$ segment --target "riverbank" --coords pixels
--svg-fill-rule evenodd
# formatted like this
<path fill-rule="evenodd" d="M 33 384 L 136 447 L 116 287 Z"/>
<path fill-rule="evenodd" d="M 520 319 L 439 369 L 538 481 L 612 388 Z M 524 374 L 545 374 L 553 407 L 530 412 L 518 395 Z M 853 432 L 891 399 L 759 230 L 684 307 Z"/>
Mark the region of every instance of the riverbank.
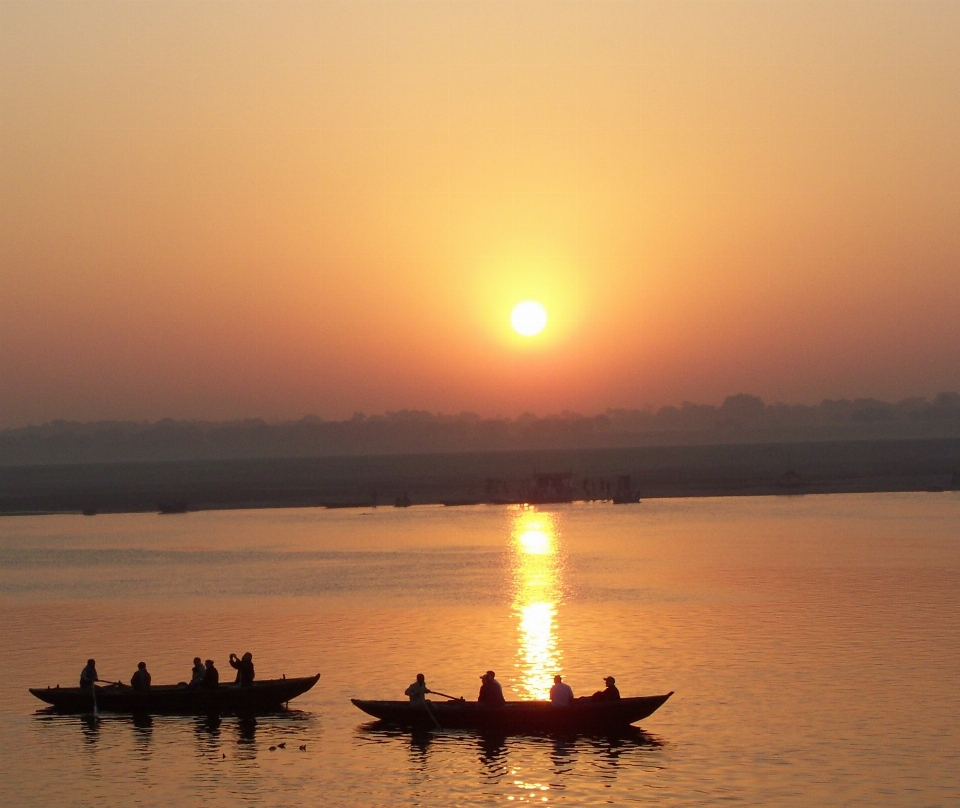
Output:
<path fill-rule="evenodd" d="M 555 473 L 564 477 L 556 500 L 610 499 L 628 477 L 630 491 L 641 498 L 960 490 L 960 439 L 923 440 L 648 447 L 638 448 L 376 456 L 58 465 L 0 467 L 0 514 L 87 512 L 176 512 L 217 509 L 286 507 L 363 507 L 414 504 L 468 504 L 543 501 L 543 493 L 537 494 L 535 474 Z"/>

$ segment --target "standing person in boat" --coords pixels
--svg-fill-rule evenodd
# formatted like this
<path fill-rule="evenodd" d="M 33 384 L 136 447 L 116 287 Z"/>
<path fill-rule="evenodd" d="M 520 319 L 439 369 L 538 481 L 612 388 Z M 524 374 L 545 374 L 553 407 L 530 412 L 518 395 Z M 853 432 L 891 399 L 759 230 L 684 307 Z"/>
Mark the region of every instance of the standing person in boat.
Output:
<path fill-rule="evenodd" d="M 191 673 L 191 679 L 188 685 L 189 689 L 195 689 L 200 688 L 204 679 L 206 671 L 204 664 L 198 656 L 193 661 L 193 667 Z"/>
<path fill-rule="evenodd" d="M 411 704 L 425 704 L 425 695 L 432 693 L 425 684 L 425 675 L 419 672 L 416 677 L 416 681 L 409 686 L 405 691 L 405 695 L 408 696 Z"/>
<path fill-rule="evenodd" d="M 503 706 L 505 701 L 500 683 L 495 678 L 495 672 L 489 669 L 485 674 L 480 677 L 482 682 L 478 696 L 478 703 L 496 707 Z"/>
<path fill-rule="evenodd" d="M 620 693 L 616 686 L 614 677 L 609 676 L 604 678 L 606 686 L 604 690 L 595 692 L 591 698 L 595 701 L 614 701 L 622 699 Z"/>
<path fill-rule="evenodd" d="M 550 693 L 550 700 L 554 705 L 564 707 L 569 706 L 574 700 L 574 695 L 571 687 L 562 681 L 561 675 L 555 675 L 554 680 L 554 684 L 551 688 Z"/>
<path fill-rule="evenodd" d="M 131 678 L 130 685 L 136 691 L 146 691 L 150 689 L 152 678 L 147 669 L 146 663 L 142 661 L 138 663 L 138 668 Z"/>
<path fill-rule="evenodd" d="M 254 668 L 252 656 L 251 652 L 246 652 L 242 658 L 238 658 L 236 654 L 231 654 L 229 659 L 230 665 L 238 671 L 236 682 L 245 687 L 252 685 L 254 680 Z"/>
<path fill-rule="evenodd" d="M 95 665 L 95 660 L 91 658 L 87 660 L 87 664 L 81 672 L 80 677 L 79 685 L 81 689 L 92 689 L 95 682 L 100 681 Z"/>
<path fill-rule="evenodd" d="M 214 660 L 208 659 L 205 662 L 205 671 L 201 686 L 204 689 L 216 689 L 219 685 L 219 673 L 214 664 Z"/>

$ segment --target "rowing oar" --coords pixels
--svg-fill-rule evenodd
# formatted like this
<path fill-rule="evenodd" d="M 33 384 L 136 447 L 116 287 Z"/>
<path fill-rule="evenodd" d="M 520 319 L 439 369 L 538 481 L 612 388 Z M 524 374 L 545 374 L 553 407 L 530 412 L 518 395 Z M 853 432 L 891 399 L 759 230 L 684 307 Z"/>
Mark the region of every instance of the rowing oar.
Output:
<path fill-rule="evenodd" d="M 444 693 L 438 691 L 434 691 L 430 690 L 429 693 L 441 696 L 454 701 L 464 701 L 463 697 L 454 697 Z"/>
<path fill-rule="evenodd" d="M 98 678 L 91 684 L 91 688 L 93 703 L 93 717 L 99 719 L 99 713 L 96 696 L 96 683 L 102 683 L 112 687 L 115 683 L 117 687 L 123 686 L 119 680 L 116 683 Z"/>
<path fill-rule="evenodd" d="M 433 721 L 437 729 L 442 731 L 442 727 L 437 719 L 431 710 L 428 702 L 425 699 L 423 703 L 426 711 Z M 442 695 L 441 693 L 437 695 Z"/>

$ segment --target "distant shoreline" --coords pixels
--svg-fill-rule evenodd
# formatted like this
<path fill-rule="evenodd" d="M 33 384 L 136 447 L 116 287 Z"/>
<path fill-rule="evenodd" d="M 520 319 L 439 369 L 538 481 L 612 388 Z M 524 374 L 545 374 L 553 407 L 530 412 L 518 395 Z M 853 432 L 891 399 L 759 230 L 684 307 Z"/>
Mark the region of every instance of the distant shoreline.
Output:
<path fill-rule="evenodd" d="M 941 488 L 937 487 L 922 488 L 888 488 L 845 490 L 807 490 L 800 492 L 788 492 L 781 490 L 760 491 L 747 493 L 720 493 L 698 494 L 679 493 L 648 496 L 626 506 L 638 507 L 645 501 L 664 499 L 734 497 L 764 497 L 768 496 L 795 497 L 812 495 L 891 493 L 949 493 L 960 492 L 960 487 Z M 323 510 L 356 510 L 368 512 L 387 509 L 393 510 L 399 506 L 384 503 L 377 505 L 367 504 L 301 505 L 278 501 L 274 503 L 241 504 L 228 506 L 212 505 L 186 509 L 181 515 L 219 511 L 285 509 L 304 508 Z M 528 505 L 547 508 L 560 505 L 591 503 L 612 504 L 612 500 L 591 500 L 575 499 L 564 503 L 534 503 L 497 501 L 419 502 L 407 507 L 440 507 L 451 508 L 474 507 L 484 505 L 494 507 Z M 154 508 L 131 510 L 105 510 L 86 515 L 81 510 L 45 511 L 0 511 L 0 519 L 7 517 L 76 515 L 98 516 L 116 514 L 154 513 L 158 515 L 167 515 Z"/>
<path fill-rule="evenodd" d="M 688 497 L 755 496 L 960 490 L 960 438 L 919 440 L 647 447 L 627 449 L 554 450 L 449 454 L 156 462 L 0 467 L 0 515 L 33 515 L 75 513 L 174 512 L 289 507 L 362 508 L 428 504 L 447 506 L 528 502 L 609 500 L 622 487 L 642 499 Z M 538 488 L 538 478 L 549 478 L 546 483 L 560 488 Z"/>
<path fill-rule="evenodd" d="M 834 442 L 905 441 L 960 438 L 960 393 L 944 391 L 930 400 L 914 396 L 895 403 L 871 399 L 825 400 L 816 405 L 767 404 L 758 397 L 743 393 L 727 397 L 720 406 L 689 403 L 652 410 L 611 409 L 591 416 L 568 412 L 540 417 L 527 413 L 515 418 L 483 417 L 475 413 L 447 414 L 408 410 L 368 416 L 358 412 L 345 421 L 327 421 L 311 415 L 295 421 L 267 422 L 258 418 L 234 421 L 175 420 L 82 422 L 58 420 L 36 425 L 0 429 L 0 467 L 55 464 L 142 463 L 148 462 L 290 458 L 304 459 L 419 454 L 441 454 L 653 447 Z"/>

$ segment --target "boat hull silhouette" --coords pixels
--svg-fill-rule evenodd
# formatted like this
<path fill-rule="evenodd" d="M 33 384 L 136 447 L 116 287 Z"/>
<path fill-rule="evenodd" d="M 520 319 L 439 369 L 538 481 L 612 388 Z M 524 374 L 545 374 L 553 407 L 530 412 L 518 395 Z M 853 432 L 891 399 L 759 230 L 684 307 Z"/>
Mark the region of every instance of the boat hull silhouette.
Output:
<path fill-rule="evenodd" d="M 471 701 L 428 702 L 416 705 L 403 701 L 386 701 L 351 699 L 352 703 L 364 712 L 387 723 L 409 728 L 434 729 L 460 729 L 507 734 L 542 733 L 572 733 L 607 732 L 621 730 L 649 716 L 665 703 L 673 692 L 663 695 L 626 698 L 615 701 L 594 701 L 590 699 L 578 699 L 570 706 L 560 707 L 546 701 L 521 701 L 507 702 L 503 707 L 491 707 Z"/>
<path fill-rule="evenodd" d="M 74 688 L 29 688 L 33 695 L 62 713 L 85 713 L 98 712 L 164 715 L 257 714 L 277 711 L 290 701 L 311 689 L 320 678 L 316 676 L 257 681 L 246 687 L 228 683 L 213 689 L 192 689 L 182 685 L 163 685 L 151 687 L 148 691 L 136 691 L 127 686 L 114 684 L 95 688 L 96 711 L 94 707 L 94 696 L 89 689 Z"/>

